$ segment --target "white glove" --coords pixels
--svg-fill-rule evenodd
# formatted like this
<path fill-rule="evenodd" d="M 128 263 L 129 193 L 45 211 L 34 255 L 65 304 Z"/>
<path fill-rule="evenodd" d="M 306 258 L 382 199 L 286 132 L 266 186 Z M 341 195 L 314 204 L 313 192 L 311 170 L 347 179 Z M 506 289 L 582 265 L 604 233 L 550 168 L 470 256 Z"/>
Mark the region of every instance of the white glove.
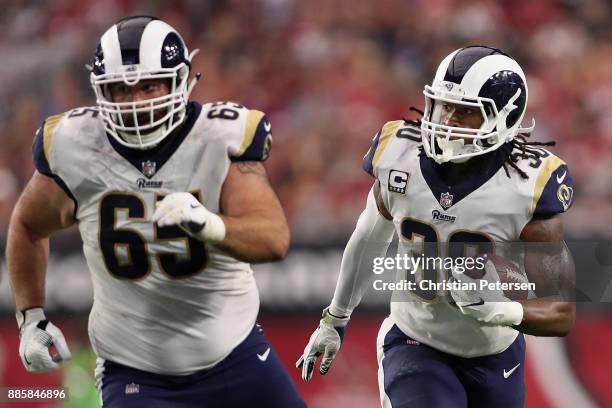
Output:
<path fill-rule="evenodd" d="M 452 270 L 452 276 L 457 282 L 473 284 L 476 289 L 454 289 L 450 291 L 450 295 L 462 313 L 470 316 L 481 322 L 493 325 L 515 326 L 521 324 L 523 317 L 523 307 L 519 302 L 513 301 L 504 296 L 503 290 L 497 288 L 493 289 L 485 288 L 480 291 L 480 281 L 484 280 L 490 283 L 500 282 L 500 278 L 492 261 L 488 260 L 485 264 L 485 273 L 481 279 L 475 279 L 463 273 Z"/>
<path fill-rule="evenodd" d="M 329 307 L 323 310 L 323 314 L 318 327 L 311 336 L 309 341 L 304 350 L 303 354 L 296 363 L 296 368 L 302 369 L 301 378 L 306 381 L 310 381 L 313 373 L 317 357 L 323 355 L 319 371 L 323 375 L 328 372 L 333 360 L 338 352 L 343 339 L 345 326 L 348 324 L 349 317 L 336 317 L 329 313 Z"/>
<path fill-rule="evenodd" d="M 18 311 L 16 315 L 18 324 L 20 329 L 20 339 L 19 354 L 26 371 L 40 373 L 52 370 L 57 368 L 64 362 L 71 358 L 71 354 L 69 350 L 65 339 L 60 329 L 47 320 L 42 308 L 32 308 L 24 312 Z M 50 346 L 55 346 L 57 353 L 51 355 L 49 349 Z"/>
<path fill-rule="evenodd" d="M 214 243 L 222 241 L 225 237 L 226 233 L 226 228 L 224 222 L 218 215 L 211 212 L 202 205 L 192 194 L 185 192 L 176 192 L 165 196 L 164 199 L 157 203 L 155 211 L 153 215 L 153 222 L 157 223 L 159 227 L 177 225 L 189 235 L 200 240 Z"/>

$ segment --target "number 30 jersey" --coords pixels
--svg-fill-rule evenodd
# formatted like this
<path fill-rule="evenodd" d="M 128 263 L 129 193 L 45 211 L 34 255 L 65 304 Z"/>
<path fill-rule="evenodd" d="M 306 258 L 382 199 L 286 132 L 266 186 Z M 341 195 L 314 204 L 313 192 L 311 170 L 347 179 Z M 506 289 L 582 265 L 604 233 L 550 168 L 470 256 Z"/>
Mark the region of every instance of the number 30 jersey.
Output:
<path fill-rule="evenodd" d="M 571 206 L 573 199 L 572 179 L 565 163 L 555 155 L 543 149 L 538 150 L 540 157 L 520 158 L 516 165 L 528 175 L 527 180 L 509 165 L 507 175 L 503 166 L 505 155 L 499 150 L 490 154 L 482 171 L 453 186 L 448 186 L 439 175 L 437 164 L 425 155 L 421 148 L 420 130 L 401 120 L 387 123 L 375 137 L 371 148 L 364 158 L 363 168 L 379 181 L 384 204 L 392 217 L 399 238 L 398 251 L 416 256 L 461 256 L 456 249 L 477 245 L 481 252 L 487 252 L 497 243 L 519 241 L 523 228 L 535 216 L 548 217 L 565 211 Z M 505 350 L 514 340 L 519 332 L 510 327 L 486 325 L 469 316 L 465 316 L 450 302 L 443 299 L 444 293 L 422 290 L 406 293 L 394 292 L 391 303 L 391 318 L 406 335 L 442 351 L 464 357 L 472 357 L 495 354 Z M 405 273 L 405 279 L 415 279 L 416 284 L 425 279 L 439 282 L 445 277 L 443 272 L 432 270 L 433 274 L 414 276 Z"/>
<path fill-rule="evenodd" d="M 89 334 L 94 349 L 99 357 L 149 372 L 172 375 L 184 375 L 213 366 L 227 356 L 250 332 L 255 322 L 259 306 L 259 297 L 250 266 L 235 259 L 215 247 L 190 237 L 176 226 L 159 228 L 151 220 L 157 202 L 170 192 L 191 192 L 212 212 L 218 213 L 221 190 L 232 160 L 266 160 L 271 144 L 271 126 L 264 113 L 229 102 L 220 102 L 201 105 L 192 101 L 188 107 L 188 116 L 182 127 L 153 149 L 140 151 L 124 147 L 106 134 L 96 108 L 80 108 L 47 119 L 38 131 L 33 147 L 34 161 L 39 172 L 53 178 L 76 203 L 75 213 L 94 290 L 94 300 L 89 321 Z"/>

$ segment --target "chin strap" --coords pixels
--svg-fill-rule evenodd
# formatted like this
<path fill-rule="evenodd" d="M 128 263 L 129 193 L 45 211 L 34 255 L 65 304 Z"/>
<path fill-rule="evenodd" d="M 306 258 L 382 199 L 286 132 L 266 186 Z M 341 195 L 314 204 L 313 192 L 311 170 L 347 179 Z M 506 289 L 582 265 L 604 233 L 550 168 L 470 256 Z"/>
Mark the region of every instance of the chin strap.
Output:
<path fill-rule="evenodd" d="M 452 160 L 450 159 L 454 156 L 464 147 L 465 143 L 463 139 L 449 140 L 451 139 L 441 139 L 441 138 L 437 140 L 438 145 L 442 151 L 442 154 L 437 161 L 439 160 L 439 163 L 443 163 Z"/>

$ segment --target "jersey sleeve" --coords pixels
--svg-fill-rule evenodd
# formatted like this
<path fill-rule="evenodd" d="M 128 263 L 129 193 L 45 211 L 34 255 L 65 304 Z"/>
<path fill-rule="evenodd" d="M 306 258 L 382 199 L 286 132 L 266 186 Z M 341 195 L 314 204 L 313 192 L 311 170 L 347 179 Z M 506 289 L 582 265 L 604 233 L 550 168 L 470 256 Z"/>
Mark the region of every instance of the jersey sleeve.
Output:
<path fill-rule="evenodd" d="M 45 153 L 44 142 L 44 123 L 37 129 L 32 147 L 33 163 L 38 172 L 52 178 L 53 174 L 50 168 L 49 162 Z"/>
<path fill-rule="evenodd" d="M 32 147 L 33 161 L 36 168 L 40 173 L 50 177 L 54 176 L 50 163 L 52 142 L 54 132 L 64 115 L 62 114 L 48 117 L 36 131 L 35 138 Z"/>
<path fill-rule="evenodd" d="M 573 187 L 573 181 L 566 163 L 556 156 L 552 155 L 545 160 L 545 162 L 537 177 L 534 193 L 532 206 L 533 210 L 533 216 L 542 217 L 550 217 L 568 210 L 572 205 L 574 200 Z"/>
<path fill-rule="evenodd" d="M 403 122 L 401 119 L 397 121 L 387 122 L 382 128 L 374 137 L 370 148 L 363 159 L 362 168 L 375 179 L 377 176 L 377 166 L 381 157 Z"/>
<path fill-rule="evenodd" d="M 246 117 L 246 122 L 244 128 L 244 132 L 242 136 L 242 143 L 234 152 L 230 152 L 230 156 L 233 161 L 265 161 L 269 156 L 272 144 L 272 126 L 265 113 L 257 110 L 249 110 Z"/>
<path fill-rule="evenodd" d="M 38 172 L 53 179 L 62 190 L 72 199 L 75 204 L 74 214 L 78 208 L 78 203 L 75 197 L 66 183 L 60 175 L 58 170 L 54 168 L 52 144 L 57 128 L 64 116 L 63 114 L 48 117 L 38 129 L 37 129 L 32 147 L 33 163 Z"/>

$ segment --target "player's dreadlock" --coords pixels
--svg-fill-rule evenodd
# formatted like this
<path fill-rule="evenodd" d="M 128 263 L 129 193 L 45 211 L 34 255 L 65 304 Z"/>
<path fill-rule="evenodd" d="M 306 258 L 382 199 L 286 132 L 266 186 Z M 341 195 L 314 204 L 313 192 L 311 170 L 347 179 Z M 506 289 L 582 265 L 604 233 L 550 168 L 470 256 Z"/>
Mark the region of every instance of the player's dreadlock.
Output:
<path fill-rule="evenodd" d="M 503 144 L 500 149 L 506 155 L 503 167 L 508 178 L 510 178 L 510 174 L 508 169 L 508 165 L 515 169 L 523 179 L 528 179 L 527 173 L 520 169 L 517 163 L 519 159 L 527 159 L 531 158 L 539 161 L 546 154 L 541 150 L 534 146 L 553 146 L 557 143 L 555 141 L 541 142 L 527 140 L 531 135 L 531 131 L 517 135 L 512 141 Z M 420 129 L 421 123 L 421 118 L 413 120 L 404 119 L 405 123 Z M 425 112 L 415 107 L 410 107 L 409 110 L 417 113 L 422 117 Z"/>
<path fill-rule="evenodd" d="M 539 149 L 533 147 L 536 146 L 553 146 L 557 143 L 554 141 L 542 142 L 532 141 L 530 142 L 526 139 L 531 136 L 531 132 L 527 133 L 522 133 L 518 135 L 511 141 L 501 146 L 501 150 L 507 155 L 503 166 L 507 176 L 510 178 L 510 174 L 506 165 L 508 164 L 516 170 L 520 174 L 523 179 L 528 179 L 528 175 L 518 167 L 517 163 L 520 157 L 522 159 L 532 158 L 538 160 L 546 154 Z M 518 150 L 517 153 L 513 151 Z"/>

